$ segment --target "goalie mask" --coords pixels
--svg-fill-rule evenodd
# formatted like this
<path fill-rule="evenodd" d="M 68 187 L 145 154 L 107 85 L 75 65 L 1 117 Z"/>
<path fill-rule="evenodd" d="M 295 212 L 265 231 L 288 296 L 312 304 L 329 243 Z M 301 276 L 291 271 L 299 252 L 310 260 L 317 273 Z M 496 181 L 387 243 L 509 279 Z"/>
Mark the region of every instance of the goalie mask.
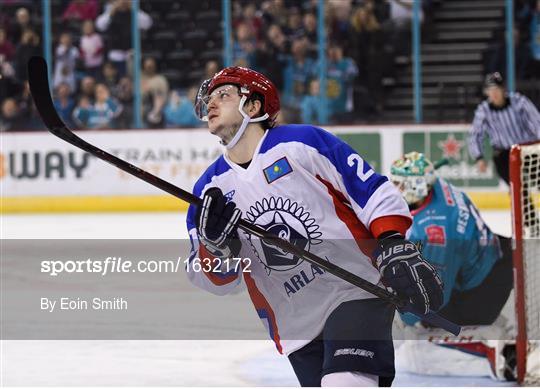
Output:
<path fill-rule="evenodd" d="M 207 79 L 201 85 L 197 94 L 195 105 L 195 112 L 197 117 L 203 121 L 208 121 L 208 104 L 212 96 L 212 92 L 219 86 L 229 84 L 238 88 L 237 92 L 241 97 L 238 109 L 243 118 L 242 123 L 232 140 L 225 146 L 229 149 L 234 147 L 243 134 L 249 123 L 258 122 L 269 120 L 270 127 L 275 126 L 275 121 L 280 109 L 280 103 L 277 90 L 273 83 L 266 77 L 260 73 L 247 68 L 239 67 L 227 67 L 214 75 L 211 79 Z M 264 98 L 262 109 L 264 111 L 262 116 L 251 118 L 243 111 L 244 103 L 256 93 Z"/>
<path fill-rule="evenodd" d="M 392 164 L 390 173 L 392 182 L 396 185 L 409 205 L 412 205 L 422 201 L 427 197 L 431 188 L 436 180 L 433 163 L 421 153 L 415 152 L 411 152 L 406 154 L 401 158 L 397 160 Z"/>

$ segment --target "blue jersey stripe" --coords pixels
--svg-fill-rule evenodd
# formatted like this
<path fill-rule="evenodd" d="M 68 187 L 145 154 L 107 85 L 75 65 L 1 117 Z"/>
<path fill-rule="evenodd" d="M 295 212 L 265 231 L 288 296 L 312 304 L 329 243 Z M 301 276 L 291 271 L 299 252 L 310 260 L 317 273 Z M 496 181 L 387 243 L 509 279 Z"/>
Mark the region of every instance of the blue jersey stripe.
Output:
<path fill-rule="evenodd" d="M 388 180 L 385 176 L 374 173 L 364 181 L 359 176 L 359 174 L 364 174 L 373 168 L 365 161 L 363 161 L 363 168 L 360 173 L 358 165 L 362 160 L 355 150 L 346 143 L 334 135 L 320 128 L 308 125 L 283 125 L 270 130 L 259 150 L 263 154 L 280 144 L 291 142 L 299 142 L 315 149 L 323 156 L 327 158 L 341 175 L 346 189 L 350 197 L 362 208 L 364 208 L 371 196 L 379 186 Z M 359 156 L 354 158 L 354 162 L 350 162 L 349 157 L 354 154 Z"/>

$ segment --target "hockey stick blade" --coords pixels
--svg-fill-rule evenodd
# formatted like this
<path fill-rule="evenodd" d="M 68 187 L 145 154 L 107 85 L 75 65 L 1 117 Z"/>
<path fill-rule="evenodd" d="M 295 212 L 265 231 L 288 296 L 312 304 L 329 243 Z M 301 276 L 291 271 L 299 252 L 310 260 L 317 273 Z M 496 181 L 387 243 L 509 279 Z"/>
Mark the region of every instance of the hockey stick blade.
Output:
<path fill-rule="evenodd" d="M 76 147 L 81 149 L 154 186 L 159 188 L 172 195 L 189 203 L 198 205 L 202 202 L 200 198 L 111 154 L 85 141 L 73 133 L 63 122 L 56 111 L 50 94 L 48 80 L 47 63 L 42 57 L 33 56 L 28 63 L 28 70 L 30 90 L 36 106 L 46 126 L 51 133 Z M 241 219 L 239 223 L 239 228 L 263 240 L 288 252 L 296 255 L 338 277 L 356 286 L 361 288 L 401 309 L 407 308 L 407 302 L 390 292 L 318 256 L 274 235 L 255 225 Z M 431 313 L 427 315 L 416 314 L 423 320 L 434 326 L 440 327 L 456 335 L 459 335 L 459 327 L 452 323 L 448 324 L 441 320 L 441 326 L 432 319 L 439 316 L 435 313 Z"/>
<path fill-rule="evenodd" d="M 439 315 L 435 312 L 430 310 L 426 315 L 422 313 L 415 307 L 411 303 L 407 303 L 401 310 L 403 312 L 409 312 L 415 315 L 420 318 L 425 322 L 433 326 L 445 329 L 454 335 L 458 336 L 461 331 L 461 327 L 458 325 L 446 319 Z"/>

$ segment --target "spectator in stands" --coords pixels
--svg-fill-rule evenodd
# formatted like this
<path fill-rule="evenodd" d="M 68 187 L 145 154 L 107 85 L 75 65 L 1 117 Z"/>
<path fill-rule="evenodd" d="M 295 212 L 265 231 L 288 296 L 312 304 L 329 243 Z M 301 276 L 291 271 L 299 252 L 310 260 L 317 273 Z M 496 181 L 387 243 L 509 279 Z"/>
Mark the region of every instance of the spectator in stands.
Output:
<path fill-rule="evenodd" d="M 81 79 L 79 91 L 80 96 L 85 98 L 91 103 L 92 103 L 95 95 L 95 90 L 96 82 L 94 77 L 88 76 L 86 76 Z"/>
<path fill-rule="evenodd" d="M 330 39 L 337 42 L 342 42 L 342 44 L 346 44 L 349 40 L 350 28 L 350 16 L 352 12 L 352 7 L 351 0 L 330 0 L 329 5 L 332 11 L 332 19 L 329 21 L 331 26 Z"/>
<path fill-rule="evenodd" d="M 308 43 L 306 38 L 297 38 L 292 42 L 291 51 L 291 55 L 284 71 L 284 88 L 282 98 L 283 96 L 284 105 L 294 109 L 299 109 L 302 98 L 306 92 L 306 87 L 309 79 L 310 79 L 314 76 L 315 68 L 315 61 L 307 56 L 306 55 Z"/>
<path fill-rule="evenodd" d="M 273 24 L 277 24 L 283 27 L 286 26 L 287 20 L 288 11 L 285 5 L 285 0 L 266 0 L 261 3 L 260 9 L 262 13 L 262 17 L 267 25 Z"/>
<path fill-rule="evenodd" d="M 6 98 L 2 103 L 1 109 L 0 124 L 0 132 L 13 131 L 18 131 L 23 129 L 23 118 L 19 110 L 16 100 L 13 98 Z"/>
<path fill-rule="evenodd" d="M 301 103 L 301 119 L 302 123 L 309 123 L 318 124 L 318 112 L 321 106 L 320 89 L 320 84 L 318 79 L 312 79 L 309 83 L 309 94 L 304 96 Z"/>
<path fill-rule="evenodd" d="M 128 54 L 131 47 L 131 0 L 114 0 L 106 5 L 105 12 L 96 19 L 96 26 L 99 31 L 107 32 L 106 38 L 108 50 L 108 59 L 117 67 L 120 78 L 126 74 Z M 152 19 L 148 14 L 141 10 L 138 11 L 138 24 L 140 29 L 145 30 L 149 29 L 152 24 Z"/>
<path fill-rule="evenodd" d="M 161 74 L 157 73 L 157 64 L 154 58 L 149 57 L 144 60 L 142 69 L 141 80 L 141 91 L 144 109 L 143 108 L 145 120 L 150 127 L 155 128 L 163 125 L 162 115 L 162 111 L 166 103 L 169 90 L 169 85 L 167 79 Z"/>
<path fill-rule="evenodd" d="M 32 56 L 41 54 L 39 47 L 40 40 L 38 35 L 32 30 L 29 29 L 24 31 L 22 35 L 21 40 L 16 49 L 15 58 L 15 73 L 18 80 L 22 82 L 28 80 L 27 69 L 27 65 L 28 61 Z"/>
<path fill-rule="evenodd" d="M 364 74 L 365 83 L 367 84 L 368 72 L 367 72 L 369 60 L 371 55 L 378 50 L 382 49 L 376 45 L 383 42 L 377 41 L 377 36 L 381 31 L 380 25 L 374 14 L 369 8 L 364 6 L 365 7 L 358 7 L 351 16 L 351 29 L 349 38 L 350 42 L 350 47 L 349 54 L 356 62 L 358 67 Z"/>
<path fill-rule="evenodd" d="M 243 9 L 244 3 L 240 0 L 233 0 L 231 6 L 231 15 L 233 24 L 232 25 L 232 29 L 236 28 L 237 23 L 239 23 L 243 18 Z"/>
<path fill-rule="evenodd" d="M 386 1 L 380 2 L 382 1 L 370 0 L 365 0 L 363 3 L 363 7 L 367 7 L 368 11 L 373 13 L 378 21 L 381 25 L 387 21 L 390 17 L 390 4 Z"/>
<path fill-rule="evenodd" d="M 92 100 L 85 95 L 81 95 L 76 106 L 75 107 L 72 113 L 72 118 L 75 125 L 78 129 L 88 129 L 88 120 L 90 113 L 92 109 Z"/>
<path fill-rule="evenodd" d="M 103 65 L 101 74 L 99 78 L 98 77 L 99 82 L 105 84 L 110 91 L 112 95 L 116 94 L 115 88 L 116 89 L 118 82 L 118 73 L 117 68 L 110 62 L 108 61 Z"/>
<path fill-rule="evenodd" d="M 35 106 L 30 90 L 28 81 L 24 81 L 22 89 L 21 94 L 17 96 L 17 101 L 19 112 L 22 117 L 22 129 L 27 130 L 43 130 L 43 124 Z"/>
<path fill-rule="evenodd" d="M 74 110 L 73 115 L 76 122 L 81 126 L 91 129 L 108 129 L 115 128 L 115 120 L 120 114 L 122 110 L 121 104 L 114 98 L 110 94 L 109 90 L 105 84 L 97 84 L 95 90 L 95 103 L 91 104 L 87 101 L 82 100 L 82 104 L 80 103 Z"/>
<path fill-rule="evenodd" d="M 133 84 L 131 78 L 127 77 L 122 77 L 115 89 L 117 95 L 114 95 L 122 105 L 123 109 L 121 114 L 116 118 L 117 128 L 122 129 L 128 129 L 133 127 L 133 104 L 134 100 L 133 93 Z"/>
<path fill-rule="evenodd" d="M 233 43 L 232 53 L 233 61 L 244 60 L 248 67 L 252 67 L 254 63 L 255 55 L 256 44 L 256 40 L 252 30 L 248 24 L 244 22 L 240 22 L 235 31 L 235 39 Z"/>
<path fill-rule="evenodd" d="M 20 91 L 21 87 L 20 83 L 16 80 L 15 75 L 15 71 L 12 65 L 0 56 L 0 105 L 3 100 L 7 98 L 16 96 Z"/>
<path fill-rule="evenodd" d="M 194 103 L 198 89 L 197 87 L 190 87 L 186 97 L 181 97 L 178 91 L 173 90 L 170 94 L 169 100 L 164 110 L 165 122 L 166 127 L 171 128 L 175 127 L 186 128 L 194 128 L 199 127 L 201 122 L 194 114 Z"/>
<path fill-rule="evenodd" d="M 241 21 L 247 24 L 250 28 L 256 40 L 259 41 L 262 37 L 262 32 L 263 22 L 261 17 L 257 13 L 257 8 L 254 2 L 249 2 L 242 7 L 242 14 Z M 235 29 L 240 21 L 237 21 L 234 25 Z"/>
<path fill-rule="evenodd" d="M 307 39 L 308 44 L 307 48 L 309 56 L 315 58 L 317 55 L 318 44 L 317 25 L 317 18 L 314 13 L 308 12 L 303 17 L 303 34 Z"/>
<path fill-rule="evenodd" d="M 62 16 L 63 20 L 76 21 L 92 21 L 96 19 L 98 12 L 99 5 L 97 0 L 71 0 L 64 12 Z"/>
<path fill-rule="evenodd" d="M 71 90 L 75 90 L 76 85 L 75 74 L 75 69 L 77 60 L 79 57 L 78 49 L 72 44 L 72 38 L 70 33 L 65 32 L 60 35 L 59 44 L 56 49 L 55 54 L 55 63 L 53 81 L 53 87 L 56 88 L 62 83 L 67 83 Z"/>
<path fill-rule="evenodd" d="M 373 3 L 368 3 L 362 7 L 358 7 L 354 12 L 351 18 L 351 28 L 349 40 L 349 55 L 356 63 L 359 70 L 359 75 L 356 80 L 355 101 L 361 103 L 356 107 L 365 112 L 373 110 L 378 111 L 382 110 L 383 104 L 383 96 L 382 79 L 384 75 L 392 77 L 394 68 L 393 61 L 393 53 L 385 43 L 385 38 L 378 20 L 374 12 Z"/>
<path fill-rule="evenodd" d="M 63 82 L 56 87 L 56 91 L 55 95 L 54 104 L 56 110 L 64 121 L 68 126 L 73 127 L 74 125 L 72 118 L 72 114 L 75 107 L 75 103 L 71 95 L 71 89 L 68 83 Z"/>
<path fill-rule="evenodd" d="M 13 44 L 7 39 L 7 32 L 5 28 L 4 27 L 0 27 L 0 56 L 3 56 L 4 59 L 9 62 L 13 60 L 15 53 L 15 48 Z"/>
<path fill-rule="evenodd" d="M 25 30 L 31 30 L 36 31 L 35 26 L 31 23 L 31 19 L 29 11 L 25 8 L 19 8 L 15 14 L 15 24 L 11 26 L 11 30 L 9 34 L 13 42 L 19 42 L 22 40 L 23 34 Z"/>
<path fill-rule="evenodd" d="M 214 60 L 211 60 L 206 62 L 205 67 L 205 75 L 202 81 L 212 78 L 220 69 L 218 62 Z"/>
<path fill-rule="evenodd" d="M 274 84 L 281 92 L 283 90 L 284 80 L 283 70 L 287 65 L 290 48 L 289 47 L 289 43 L 280 26 L 276 24 L 272 24 L 268 29 L 265 40 L 262 41 L 260 46 L 255 53 L 255 69 L 263 74 L 272 75 Z"/>
<path fill-rule="evenodd" d="M 287 25 L 285 31 L 286 35 L 290 37 L 290 38 L 294 38 L 303 35 L 304 31 L 302 15 L 300 11 L 297 7 L 290 7 L 287 21 Z"/>
<path fill-rule="evenodd" d="M 398 55 L 408 56 L 410 54 L 411 44 L 411 40 L 410 35 L 413 16 L 413 0 L 390 0 L 390 17 L 389 24 L 387 24 L 387 30 L 397 56 Z M 423 22 L 423 12 L 420 8 L 420 21 Z"/>
<path fill-rule="evenodd" d="M 350 58 L 343 56 L 343 50 L 341 46 L 333 42 L 329 47 L 328 51 L 327 72 L 327 93 L 329 112 L 329 116 L 332 117 L 332 121 L 339 123 L 350 122 L 351 118 L 349 114 L 353 111 L 353 85 L 354 79 L 358 74 L 358 69 L 354 61 Z"/>
<path fill-rule="evenodd" d="M 91 20 L 85 20 L 82 26 L 82 34 L 79 47 L 85 71 L 89 75 L 96 78 L 100 72 L 100 67 L 102 66 L 104 59 L 104 44 L 101 35 L 96 32 L 94 26 L 94 22 Z"/>

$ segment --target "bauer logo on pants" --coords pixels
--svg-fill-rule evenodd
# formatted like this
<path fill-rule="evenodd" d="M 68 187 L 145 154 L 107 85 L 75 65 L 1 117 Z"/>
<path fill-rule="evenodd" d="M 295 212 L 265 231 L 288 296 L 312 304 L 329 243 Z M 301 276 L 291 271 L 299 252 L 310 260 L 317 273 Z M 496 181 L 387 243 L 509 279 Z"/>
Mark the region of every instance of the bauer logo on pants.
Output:
<path fill-rule="evenodd" d="M 374 353 L 375 352 L 362 349 L 354 348 L 346 348 L 342 349 L 335 350 L 334 357 L 342 355 L 351 355 L 356 356 L 367 357 L 373 359 L 374 355 Z"/>

